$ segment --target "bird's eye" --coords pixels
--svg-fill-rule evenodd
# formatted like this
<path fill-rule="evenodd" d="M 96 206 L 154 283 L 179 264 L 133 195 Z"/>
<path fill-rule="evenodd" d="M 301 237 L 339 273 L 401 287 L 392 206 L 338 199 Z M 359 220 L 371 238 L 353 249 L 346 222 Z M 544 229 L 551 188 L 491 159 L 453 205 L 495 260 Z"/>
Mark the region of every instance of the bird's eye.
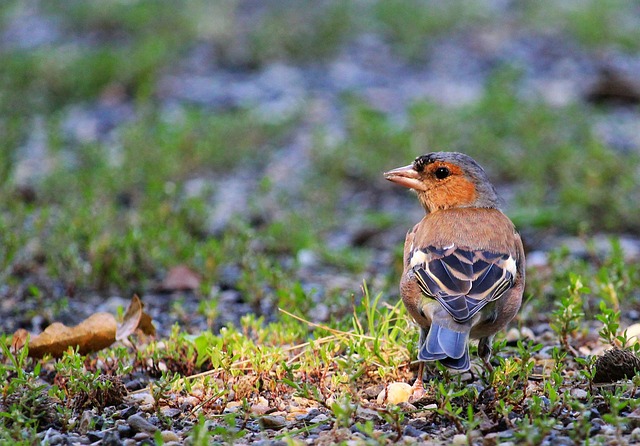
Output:
<path fill-rule="evenodd" d="M 440 167 L 435 170 L 435 175 L 437 179 L 443 179 L 449 176 L 450 174 L 450 172 L 448 168 L 444 167 Z"/>

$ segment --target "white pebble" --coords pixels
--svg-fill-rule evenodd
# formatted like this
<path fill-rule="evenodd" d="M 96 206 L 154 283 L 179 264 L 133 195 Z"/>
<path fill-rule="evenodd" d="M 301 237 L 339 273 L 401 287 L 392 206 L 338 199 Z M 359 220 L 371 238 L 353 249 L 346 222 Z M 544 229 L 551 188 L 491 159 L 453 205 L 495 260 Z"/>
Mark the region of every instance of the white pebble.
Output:
<path fill-rule="evenodd" d="M 386 404 L 397 404 L 407 402 L 412 393 L 412 388 L 409 384 L 401 382 L 394 382 L 387 385 L 379 394 L 377 398 L 377 403 L 381 405 Z"/>

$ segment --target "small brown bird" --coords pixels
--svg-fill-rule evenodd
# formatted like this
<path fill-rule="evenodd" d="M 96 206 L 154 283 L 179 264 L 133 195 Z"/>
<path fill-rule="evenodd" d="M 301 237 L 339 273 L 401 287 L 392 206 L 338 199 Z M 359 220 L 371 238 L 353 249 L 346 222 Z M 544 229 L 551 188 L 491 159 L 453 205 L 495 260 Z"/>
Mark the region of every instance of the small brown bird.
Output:
<path fill-rule="evenodd" d="M 434 152 L 416 158 L 412 164 L 389 171 L 384 174 L 387 179 L 415 191 L 427 215 L 406 234 L 404 252 L 404 270 L 400 284 L 401 297 L 409 313 L 420 327 L 418 359 L 422 361 L 439 361 L 448 368 L 467 371 L 470 367 L 468 343 L 470 338 L 479 339 L 478 354 L 490 370 L 489 362 L 494 335 L 508 324 L 520 309 L 525 279 L 525 259 L 522 242 L 512 222 L 498 209 L 499 199 L 484 170 L 469 155 L 453 152 Z M 418 381 L 422 384 L 422 362 Z"/>

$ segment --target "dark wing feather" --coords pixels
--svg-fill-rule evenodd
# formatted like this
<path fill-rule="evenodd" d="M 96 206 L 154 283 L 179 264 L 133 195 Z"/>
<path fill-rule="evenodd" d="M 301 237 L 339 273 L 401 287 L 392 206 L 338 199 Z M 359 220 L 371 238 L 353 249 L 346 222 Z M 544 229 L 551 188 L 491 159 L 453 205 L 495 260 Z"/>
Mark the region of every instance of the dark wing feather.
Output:
<path fill-rule="evenodd" d="M 410 262 L 422 293 L 437 300 L 457 322 L 463 323 L 469 320 L 487 304 L 499 298 L 515 283 L 516 267 L 515 259 L 508 254 L 481 250 L 470 250 L 456 247 L 438 248 L 431 246 L 414 250 L 410 254 Z"/>

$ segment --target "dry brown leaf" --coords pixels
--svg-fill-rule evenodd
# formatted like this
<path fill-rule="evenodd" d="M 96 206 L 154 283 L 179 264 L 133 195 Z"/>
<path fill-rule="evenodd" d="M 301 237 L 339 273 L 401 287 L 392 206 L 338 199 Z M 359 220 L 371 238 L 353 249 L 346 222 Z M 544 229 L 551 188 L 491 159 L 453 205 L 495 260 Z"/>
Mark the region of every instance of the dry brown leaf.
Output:
<path fill-rule="evenodd" d="M 127 338 L 129 336 L 134 333 L 139 324 L 142 313 L 143 305 L 138 296 L 134 295 L 123 318 L 122 323 L 117 326 L 116 335 L 116 340 L 120 341 Z"/>
<path fill-rule="evenodd" d="M 14 334 L 12 338 L 11 347 L 14 353 L 21 349 L 26 343 L 29 335 L 28 331 L 20 327 Z"/>
<path fill-rule="evenodd" d="M 40 334 L 32 338 L 28 343 L 30 357 L 39 358 L 50 353 L 53 357 L 60 357 L 69 347 L 78 348 L 79 354 L 85 354 L 97 351 L 110 346 L 117 340 L 123 340 L 139 329 L 147 335 L 155 335 L 155 328 L 149 315 L 143 311 L 143 304 L 135 294 L 124 317 L 123 323 L 118 326 L 114 316 L 108 313 L 95 313 L 76 326 L 69 327 L 57 322 L 50 325 Z M 14 334 L 12 341 L 12 347 L 16 352 L 26 344 L 29 333 L 23 329 L 19 329 Z"/>
<path fill-rule="evenodd" d="M 130 304 L 124 316 L 122 323 L 118 325 L 116 333 L 116 340 L 120 341 L 127 338 L 134 333 L 136 329 L 140 329 L 144 333 L 148 335 L 155 335 L 155 327 L 153 326 L 151 317 L 143 311 L 144 304 L 141 301 L 137 295 L 134 295 Z"/>
<path fill-rule="evenodd" d="M 143 312 L 140 319 L 139 323 L 138 328 L 143 333 L 150 336 L 155 336 L 156 332 L 155 327 L 152 322 L 152 319 L 147 313 Z"/>
<path fill-rule="evenodd" d="M 79 354 L 85 354 L 106 348 L 115 342 L 117 325 L 114 316 L 108 313 L 95 313 L 74 327 L 68 327 L 60 323 L 54 323 L 49 326 L 39 335 L 32 338 L 29 342 L 29 357 L 39 358 L 49 353 L 54 357 L 60 357 L 70 347 L 78 347 Z"/>
<path fill-rule="evenodd" d="M 168 291 L 195 290 L 200 287 L 201 280 L 199 275 L 184 265 L 179 265 L 170 269 L 163 281 L 161 285 L 161 289 Z"/>

